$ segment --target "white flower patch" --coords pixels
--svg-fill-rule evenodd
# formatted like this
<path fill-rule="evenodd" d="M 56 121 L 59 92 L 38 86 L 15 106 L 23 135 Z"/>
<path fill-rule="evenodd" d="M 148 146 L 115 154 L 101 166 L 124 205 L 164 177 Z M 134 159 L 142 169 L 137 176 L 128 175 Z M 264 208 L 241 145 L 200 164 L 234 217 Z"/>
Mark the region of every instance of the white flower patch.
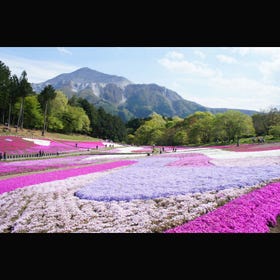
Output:
<path fill-rule="evenodd" d="M 235 159 L 233 158 L 240 159 L 258 157 L 269 157 L 280 156 L 280 149 L 274 150 L 261 151 L 249 152 L 242 152 L 226 151 L 221 149 L 207 148 L 197 148 L 193 149 L 189 149 L 183 152 L 186 153 L 192 153 L 196 152 L 198 153 L 202 153 L 207 156 L 214 159 L 222 159 L 226 158 L 227 159 Z"/>
<path fill-rule="evenodd" d="M 115 154 L 111 154 L 107 155 L 96 155 L 87 157 L 81 160 L 81 162 L 85 161 L 89 161 L 91 160 L 93 161 L 107 159 L 123 159 L 127 158 L 131 159 L 141 157 L 145 157 L 148 155 L 144 154 L 126 154 L 122 155 L 118 154 L 114 155 Z"/>
<path fill-rule="evenodd" d="M 23 140 L 30 141 L 37 145 L 44 146 L 48 146 L 50 145 L 50 141 L 48 140 L 36 139 L 26 138 L 22 138 Z"/>

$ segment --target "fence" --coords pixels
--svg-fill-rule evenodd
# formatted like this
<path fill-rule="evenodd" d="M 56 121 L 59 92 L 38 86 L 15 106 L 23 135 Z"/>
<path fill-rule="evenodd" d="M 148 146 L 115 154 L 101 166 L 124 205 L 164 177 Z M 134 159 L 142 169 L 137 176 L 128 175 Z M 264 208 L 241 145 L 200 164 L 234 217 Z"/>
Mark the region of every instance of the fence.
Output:
<path fill-rule="evenodd" d="M 30 159 L 41 158 L 47 158 L 63 156 L 76 155 L 90 154 L 92 152 L 88 151 L 78 151 L 76 152 L 64 152 L 48 153 L 42 152 L 26 154 L 9 154 L 0 152 L 0 161 L 3 160 L 7 161 L 20 160 Z"/>

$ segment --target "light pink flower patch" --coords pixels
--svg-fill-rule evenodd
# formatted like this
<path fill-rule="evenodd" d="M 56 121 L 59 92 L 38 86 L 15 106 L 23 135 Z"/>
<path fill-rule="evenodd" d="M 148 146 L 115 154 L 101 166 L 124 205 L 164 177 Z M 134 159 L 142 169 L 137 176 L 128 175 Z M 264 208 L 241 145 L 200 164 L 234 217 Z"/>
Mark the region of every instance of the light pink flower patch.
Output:
<path fill-rule="evenodd" d="M 134 163 L 138 161 L 130 160 L 125 160 L 123 161 L 118 161 L 95 165 L 85 167 L 75 168 L 64 170 L 59 170 L 45 173 L 25 175 L 12 178 L 5 179 L 0 181 L 0 194 L 2 193 L 11 191 L 15 189 L 20 188 L 31 185 L 47 182 L 58 180 L 62 180 L 67 178 L 96 172 L 100 172 L 114 168 L 126 166 Z"/>
<path fill-rule="evenodd" d="M 182 154 L 180 155 L 180 159 L 175 161 L 168 164 L 166 165 L 168 166 L 183 167 L 188 166 L 192 167 L 207 166 L 211 166 L 213 165 L 209 162 L 210 160 L 210 158 L 202 154 L 198 153 L 190 153 L 188 154 Z"/>
<path fill-rule="evenodd" d="M 238 147 L 236 144 L 232 145 L 216 146 L 210 146 L 207 148 L 215 148 L 222 149 L 230 151 L 239 152 L 251 152 L 275 150 L 280 149 L 280 144 L 278 143 L 266 143 L 264 144 L 240 144 Z"/>

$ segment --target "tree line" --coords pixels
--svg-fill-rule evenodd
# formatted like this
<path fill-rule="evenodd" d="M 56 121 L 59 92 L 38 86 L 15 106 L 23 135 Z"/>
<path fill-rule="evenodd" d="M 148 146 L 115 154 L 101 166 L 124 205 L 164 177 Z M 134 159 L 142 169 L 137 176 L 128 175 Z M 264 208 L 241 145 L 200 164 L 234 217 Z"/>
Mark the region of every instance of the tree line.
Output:
<path fill-rule="evenodd" d="M 224 113 L 213 114 L 209 112 L 196 112 L 184 118 L 176 117 L 171 118 L 165 117 L 155 113 L 148 118 L 144 119 L 136 119 L 130 120 L 127 124 L 128 133 L 127 140 L 129 144 L 144 145 L 191 145 L 197 145 L 215 143 L 239 143 L 240 138 L 270 135 L 277 139 L 280 137 L 280 111 L 275 108 L 273 108 L 268 111 L 254 114 L 252 117 L 237 111 L 229 110 Z"/>

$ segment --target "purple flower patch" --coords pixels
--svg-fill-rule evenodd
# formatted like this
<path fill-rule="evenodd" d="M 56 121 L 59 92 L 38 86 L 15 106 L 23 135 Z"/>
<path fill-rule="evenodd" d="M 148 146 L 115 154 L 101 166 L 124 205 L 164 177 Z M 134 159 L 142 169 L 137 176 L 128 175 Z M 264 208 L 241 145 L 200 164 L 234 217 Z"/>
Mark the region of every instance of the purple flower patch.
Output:
<path fill-rule="evenodd" d="M 75 193 L 79 197 L 85 199 L 101 201 L 124 200 L 128 201 L 134 199 L 147 199 L 198 192 L 202 192 L 214 190 L 221 190 L 236 187 L 252 186 L 269 181 L 273 179 L 280 178 L 280 170 L 278 166 L 273 166 L 235 167 L 211 166 L 180 166 L 180 168 L 175 168 L 169 164 L 176 162 L 177 158 L 162 156 L 152 156 L 150 157 L 138 159 L 138 163 L 105 176 L 101 178 L 97 178 L 93 183 L 86 186 Z"/>

